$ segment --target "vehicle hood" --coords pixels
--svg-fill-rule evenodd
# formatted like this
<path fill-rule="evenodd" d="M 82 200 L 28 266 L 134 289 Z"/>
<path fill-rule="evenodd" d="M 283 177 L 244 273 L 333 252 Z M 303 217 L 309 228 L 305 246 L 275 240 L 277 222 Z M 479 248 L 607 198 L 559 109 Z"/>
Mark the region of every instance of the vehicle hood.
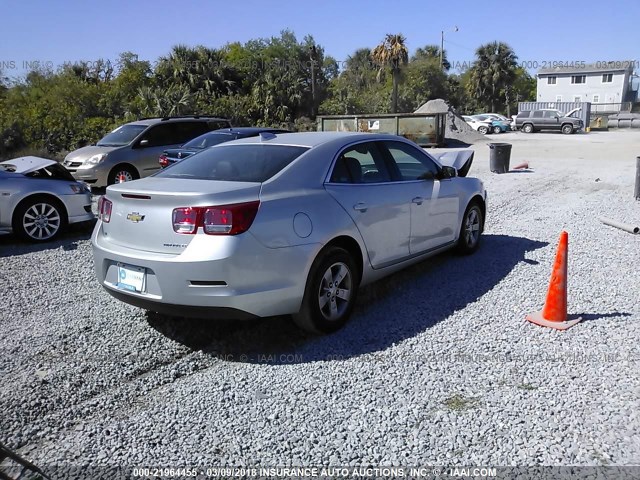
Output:
<path fill-rule="evenodd" d="M 107 153 L 122 147 L 110 147 L 93 145 L 91 146 L 86 146 L 69 153 L 65 158 L 65 162 L 72 161 L 85 161 L 95 155 L 103 153 Z"/>
<path fill-rule="evenodd" d="M 564 117 L 569 117 L 574 113 L 582 109 L 580 108 L 582 107 L 578 107 L 564 114 Z"/>
<path fill-rule="evenodd" d="M 434 149 L 434 151 L 429 151 L 429 154 L 437 160 L 441 165 L 455 168 L 458 176 L 462 177 L 466 176 L 472 164 L 475 152 L 470 149 L 447 149 L 443 151 L 437 151 L 440 149 Z"/>
<path fill-rule="evenodd" d="M 0 162 L 0 165 L 11 165 L 16 169 L 11 173 L 27 174 L 56 163 L 56 161 L 39 157 L 31 156 L 25 156 L 27 157 L 22 157 Z"/>

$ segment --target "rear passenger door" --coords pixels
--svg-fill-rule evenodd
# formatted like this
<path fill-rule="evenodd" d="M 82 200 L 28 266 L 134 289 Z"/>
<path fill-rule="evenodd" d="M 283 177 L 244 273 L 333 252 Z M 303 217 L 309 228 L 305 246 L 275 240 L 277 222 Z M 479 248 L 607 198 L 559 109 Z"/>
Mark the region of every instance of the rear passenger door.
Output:
<path fill-rule="evenodd" d="M 365 142 L 349 146 L 339 153 L 335 163 L 329 180 L 325 185 L 326 190 L 343 208 L 352 219 L 363 239 L 372 267 L 379 268 L 395 263 L 409 256 L 410 218 L 410 194 L 403 184 L 391 182 L 386 158 L 380 148 L 380 142 Z"/>
<path fill-rule="evenodd" d="M 540 110 L 537 110 L 532 112 L 530 117 L 534 126 L 536 130 L 548 128 L 546 124 L 546 120 L 544 117 L 544 112 Z"/>

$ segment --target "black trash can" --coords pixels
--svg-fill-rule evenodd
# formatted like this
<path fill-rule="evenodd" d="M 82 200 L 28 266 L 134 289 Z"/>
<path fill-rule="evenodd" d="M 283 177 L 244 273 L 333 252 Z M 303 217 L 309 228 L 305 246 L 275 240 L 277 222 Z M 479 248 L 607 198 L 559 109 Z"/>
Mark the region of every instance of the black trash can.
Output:
<path fill-rule="evenodd" d="M 490 151 L 490 171 L 496 173 L 505 173 L 509 171 L 510 156 L 512 144 L 507 143 L 489 143 Z"/>

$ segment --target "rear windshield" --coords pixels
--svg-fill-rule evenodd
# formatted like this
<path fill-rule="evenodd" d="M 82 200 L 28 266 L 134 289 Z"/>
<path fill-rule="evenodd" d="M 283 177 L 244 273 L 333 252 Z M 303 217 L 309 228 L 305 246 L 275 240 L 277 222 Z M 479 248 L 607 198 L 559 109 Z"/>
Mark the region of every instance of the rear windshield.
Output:
<path fill-rule="evenodd" d="M 124 125 L 115 129 L 100 140 L 97 144 L 97 146 L 123 146 L 128 144 L 138 136 L 142 132 L 149 126 L 134 124 Z"/>
<path fill-rule="evenodd" d="M 307 147 L 277 145 L 248 144 L 244 145 L 224 145 L 204 150 L 181 161 L 167 168 L 156 174 L 157 177 L 202 179 L 247 182 L 264 182 L 283 169 L 308 149 Z"/>
<path fill-rule="evenodd" d="M 235 138 L 233 134 L 225 133 L 208 133 L 195 138 L 182 146 L 182 148 L 202 149 L 232 140 Z"/>

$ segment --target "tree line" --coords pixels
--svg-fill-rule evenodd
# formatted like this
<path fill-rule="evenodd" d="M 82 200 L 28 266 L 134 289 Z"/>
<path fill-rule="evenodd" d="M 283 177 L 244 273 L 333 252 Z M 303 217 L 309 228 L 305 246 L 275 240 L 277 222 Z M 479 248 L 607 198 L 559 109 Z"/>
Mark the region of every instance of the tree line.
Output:
<path fill-rule="evenodd" d="M 177 46 L 152 64 L 131 52 L 122 53 L 114 63 L 100 59 L 65 64 L 54 71 L 43 67 L 34 68 L 21 79 L 9 79 L 0 72 L 0 155 L 5 156 L 23 149 L 44 149 L 53 154 L 94 142 L 108 131 L 125 122 L 146 117 L 210 114 L 231 119 L 234 125 L 284 126 L 296 130 L 315 129 L 314 119 L 319 114 L 351 114 L 411 112 L 430 99 L 443 98 L 460 112 L 486 111 L 508 113 L 515 110 L 518 101 L 531 100 L 535 95 L 535 80 L 524 70 L 517 67 L 517 57 L 509 46 L 500 42 L 493 42 L 477 48 L 474 66 L 461 73 L 450 72 L 450 63 L 438 45 L 419 47 L 410 58 L 404 35 L 399 34 L 387 35 L 376 47 L 358 49 L 340 64 L 308 35 L 299 41 L 292 31 L 284 31 L 277 37 L 230 43 L 221 48 Z"/>

